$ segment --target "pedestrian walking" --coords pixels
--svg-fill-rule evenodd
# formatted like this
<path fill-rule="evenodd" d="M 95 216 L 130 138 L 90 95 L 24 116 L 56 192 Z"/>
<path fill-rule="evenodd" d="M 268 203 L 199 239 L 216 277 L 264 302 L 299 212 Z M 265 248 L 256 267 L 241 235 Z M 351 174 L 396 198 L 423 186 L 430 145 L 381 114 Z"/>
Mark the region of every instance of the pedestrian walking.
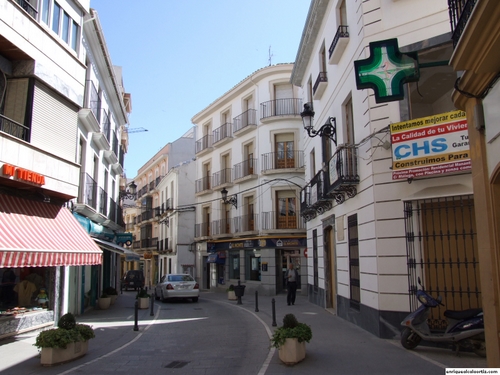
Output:
<path fill-rule="evenodd" d="M 299 277 L 298 270 L 294 269 L 293 264 L 290 263 L 286 272 L 287 288 L 287 301 L 288 305 L 294 305 L 296 297 L 297 286 L 297 282 Z"/>

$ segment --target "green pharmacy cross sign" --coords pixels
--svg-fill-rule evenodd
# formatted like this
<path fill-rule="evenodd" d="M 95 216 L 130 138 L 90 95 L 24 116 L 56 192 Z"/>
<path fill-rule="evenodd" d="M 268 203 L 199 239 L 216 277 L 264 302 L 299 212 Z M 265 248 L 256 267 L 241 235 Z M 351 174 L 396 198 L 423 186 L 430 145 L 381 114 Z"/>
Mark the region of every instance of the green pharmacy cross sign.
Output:
<path fill-rule="evenodd" d="M 369 44 L 370 54 L 369 58 L 362 60 L 358 60 L 354 62 L 356 78 L 356 85 L 358 90 L 369 88 L 373 89 L 375 94 L 375 99 L 377 103 L 394 101 L 404 99 L 403 83 L 418 81 L 420 76 L 419 71 L 418 56 L 417 52 L 403 53 L 399 51 L 397 39 L 389 39 L 387 40 L 373 42 Z"/>

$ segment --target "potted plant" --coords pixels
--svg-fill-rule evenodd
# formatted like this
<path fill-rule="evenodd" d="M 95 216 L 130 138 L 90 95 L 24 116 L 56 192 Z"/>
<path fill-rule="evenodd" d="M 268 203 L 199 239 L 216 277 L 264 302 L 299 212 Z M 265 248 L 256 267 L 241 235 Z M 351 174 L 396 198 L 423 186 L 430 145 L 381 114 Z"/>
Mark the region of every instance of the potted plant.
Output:
<path fill-rule="evenodd" d="M 140 309 L 147 309 L 149 306 L 150 295 L 148 294 L 146 290 L 141 288 L 138 293 L 136 299 L 138 300 L 139 308 Z"/>
<path fill-rule="evenodd" d="M 51 329 L 40 332 L 37 337 L 34 345 L 41 350 L 41 365 L 48 366 L 67 362 L 81 357 L 87 353 L 89 340 L 95 337 L 94 331 L 89 325 L 76 323 L 75 317 L 70 312 L 61 317 L 58 323 L 58 328 Z"/>
<path fill-rule="evenodd" d="M 116 289 L 110 286 L 111 287 L 107 287 L 104 292 L 111 298 L 110 302 L 112 306 L 115 303 L 118 296 L 118 293 Z"/>
<path fill-rule="evenodd" d="M 98 299 L 98 305 L 100 309 L 105 310 L 103 309 L 108 309 L 111 303 L 111 297 L 107 294 L 104 291 Z"/>
<path fill-rule="evenodd" d="M 232 283 L 227 289 L 228 296 L 228 300 L 236 300 L 237 298 L 235 294 L 234 286 Z"/>
<path fill-rule="evenodd" d="M 283 319 L 283 326 L 277 328 L 274 332 L 271 338 L 271 342 L 272 346 L 279 349 L 279 357 L 281 361 L 288 365 L 292 365 L 302 361 L 305 357 L 306 350 L 305 349 L 305 343 L 310 341 L 312 337 L 312 332 L 310 327 L 304 323 L 299 323 L 294 315 L 295 314 L 286 314 Z"/>

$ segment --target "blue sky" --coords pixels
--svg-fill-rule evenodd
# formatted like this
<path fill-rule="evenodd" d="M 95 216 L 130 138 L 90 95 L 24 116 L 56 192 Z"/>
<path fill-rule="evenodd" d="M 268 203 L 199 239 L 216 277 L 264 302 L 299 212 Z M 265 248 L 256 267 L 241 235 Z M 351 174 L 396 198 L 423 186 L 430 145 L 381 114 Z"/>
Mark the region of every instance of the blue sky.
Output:
<path fill-rule="evenodd" d="M 125 171 L 128 178 L 135 177 L 139 168 L 166 144 L 176 140 L 192 127 L 191 118 L 254 71 L 269 65 L 269 48 L 271 48 L 271 64 L 294 62 L 310 4 L 309 0 L 154 0 L 143 1 L 122 0 L 91 0 L 91 7 L 98 12 L 113 65 L 122 66 L 125 90 L 132 94 L 132 112 L 130 116 L 130 128 L 148 128 L 148 132 L 130 133 L 129 138 L 129 150 L 125 159 Z"/>

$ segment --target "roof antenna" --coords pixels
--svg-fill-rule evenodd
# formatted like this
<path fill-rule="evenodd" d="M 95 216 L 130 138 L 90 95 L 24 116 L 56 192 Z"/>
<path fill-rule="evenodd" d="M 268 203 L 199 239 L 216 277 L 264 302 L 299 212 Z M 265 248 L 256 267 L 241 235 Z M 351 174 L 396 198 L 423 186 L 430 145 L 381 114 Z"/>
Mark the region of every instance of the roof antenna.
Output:
<path fill-rule="evenodd" d="M 268 53 L 269 57 L 268 62 L 269 60 L 269 66 L 273 65 L 272 64 L 272 60 L 273 54 L 271 54 L 271 46 L 269 46 L 269 50 Z"/>

